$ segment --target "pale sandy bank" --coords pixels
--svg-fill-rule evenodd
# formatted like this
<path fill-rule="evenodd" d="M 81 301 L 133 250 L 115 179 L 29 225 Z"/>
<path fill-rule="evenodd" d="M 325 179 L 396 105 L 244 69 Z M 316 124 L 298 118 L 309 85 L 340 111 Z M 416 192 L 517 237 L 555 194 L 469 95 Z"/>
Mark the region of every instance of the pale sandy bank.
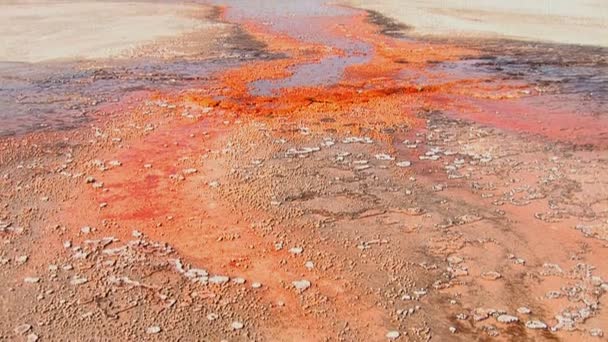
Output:
<path fill-rule="evenodd" d="M 10 1 L 0 3 L 0 61 L 33 62 L 61 59 L 85 59 L 115 56 L 137 47 L 157 40 L 203 29 L 214 24 L 200 18 L 212 8 L 206 6 L 179 4 L 132 2 L 94 2 Z"/>
<path fill-rule="evenodd" d="M 442 0 L 339 0 L 341 3 L 376 11 L 413 27 L 413 33 L 452 36 L 495 37 L 573 44 L 594 45 L 608 47 L 608 0 Z"/>

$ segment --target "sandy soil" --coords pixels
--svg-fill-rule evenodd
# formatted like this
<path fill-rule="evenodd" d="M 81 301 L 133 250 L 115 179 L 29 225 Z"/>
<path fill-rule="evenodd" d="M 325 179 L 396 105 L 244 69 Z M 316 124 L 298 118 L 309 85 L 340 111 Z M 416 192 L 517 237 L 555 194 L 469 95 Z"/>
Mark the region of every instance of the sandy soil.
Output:
<path fill-rule="evenodd" d="M 91 59 L 115 56 L 162 38 L 168 38 L 195 31 L 212 28 L 213 24 L 199 19 L 207 15 L 211 8 L 192 5 L 142 2 L 73 2 L 40 1 L 36 2 L 3 2 L 0 6 L 0 62 L 37 62 L 53 60 Z"/>
<path fill-rule="evenodd" d="M 605 33 L 608 29 L 608 2 L 601 0 L 546 0 L 530 1 L 524 0 L 504 1 L 466 0 L 432 0 L 398 1 L 387 0 L 373 1 L 348 0 L 343 2 L 359 7 L 376 11 L 404 23 L 412 28 L 412 34 L 473 37 L 510 38 L 571 44 L 595 45 L 608 47 L 608 38 Z"/>
<path fill-rule="evenodd" d="M 608 291 L 608 131 L 604 115 L 586 115 L 582 103 L 595 101 L 584 93 L 569 92 L 561 79 L 545 80 L 546 72 L 510 73 L 513 62 L 532 58 L 532 71 L 547 57 L 525 49 L 508 56 L 448 43 L 395 39 L 386 30 L 393 25 L 385 18 L 353 10 L 327 16 L 299 16 L 299 27 L 289 32 L 281 22 L 243 16 L 237 22 L 243 31 L 229 33 L 217 56 L 239 52 L 245 63 L 226 65 L 188 88 L 163 88 L 134 92 L 97 107 L 91 122 L 63 131 L 36 131 L 0 139 L 0 317 L 0 338 L 11 340 L 103 340 L 306 341 L 601 341 L 608 330 L 605 296 Z M 343 62 L 338 83 L 313 85 L 292 76 L 330 58 Z M 598 60 L 586 53 L 575 63 L 565 65 L 573 73 Z M 263 79 L 279 84 L 269 94 L 251 91 Z M 471 61 L 493 61 L 491 72 L 483 66 L 471 69 Z M 229 46 L 252 46 L 246 54 Z M 351 64 L 350 53 L 365 56 Z M 300 28 L 316 34 L 302 37 Z"/>

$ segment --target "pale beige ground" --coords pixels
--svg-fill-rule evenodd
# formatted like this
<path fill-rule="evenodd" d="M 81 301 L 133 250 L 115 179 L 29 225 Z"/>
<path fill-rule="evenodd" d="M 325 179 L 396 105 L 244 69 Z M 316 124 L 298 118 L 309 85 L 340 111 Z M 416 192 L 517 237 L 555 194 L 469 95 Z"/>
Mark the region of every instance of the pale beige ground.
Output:
<path fill-rule="evenodd" d="M 561 43 L 608 46 L 608 0 L 513 0 L 509 1 L 495 0 L 378 0 L 374 1 L 360 0 L 341 0 L 343 3 L 376 11 L 413 27 L 415 33 L 421 34 L 497 37 L 545 41 Z"/>
<path fill-rule="evenodd" d="M 14 1 L 12 2 L 0 2 L 0 61 L 33 62 L 52 60 L 105 58 L 118 55 L 143 45 L 150 44 L 156 40 L 178 36 L 185 33 L 209 29 L 217 24 L 201 19 L 212 10 L 210 6 L 132 2 L 94 2 Z"/>

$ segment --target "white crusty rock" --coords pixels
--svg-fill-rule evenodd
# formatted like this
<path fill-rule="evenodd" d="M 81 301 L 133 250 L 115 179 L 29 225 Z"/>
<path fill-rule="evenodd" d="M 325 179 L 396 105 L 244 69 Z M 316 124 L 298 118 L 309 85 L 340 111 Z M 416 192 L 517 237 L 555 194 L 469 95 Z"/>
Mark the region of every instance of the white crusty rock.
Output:
<path fill-rule="evenodd" d="M 85 277 L 73 276 L 71 280 L 70 279 L 70 284 L 76 286 L 84 284 L 88 282 L 88 279 Z"/>
<path fill-rule="evenodd" d="M 387 338 L 391 340 L 394 340 L 400 337 L 400 332 L 398 331 L 389 331 L 388 333 L 387 331 L 386 338 Z"/>
<path fill-rule="evenodd" d="M 147 328 L 146 331 L 147 334 L 157 334 L 161 332 L 161 328 L 158 326 L 151 326 Z"/>
<path fill-rule="evenodd" d="M 227 283 L 230 280 L 228 276 L 214 275 L 216 276 L 213 276 L 208 279 L 209 283 L 222 285 L 223 284 Z"/>
<path fill-rule="evenodd" d="M 517 309 L 518 313 L 523 314 L 530 314 L 532 310 L 527 307 L 520 307 Z"/>
<path fill-rule="evenodd" d="M 33 283 L 38 283 L 40 282 L 40 278 L 38 277 L 26 277 L 25 279 L 24 277 L 24 282 L 26 283 L 35 284 Z"/>
<path fill-rule="evenodd" d="M 481 274 L 481 277 L 486 280 L 496 280 L 502 277 L 503 276 L 499 273 L 494 271 L 488 271 L 490 272 L 485 272 Z"/>
<path fill-rule="evenodd" d="M 234 330 L 239 330 L 243 328 L 244 326 L 243 322 L 235 321 L 231 323 L 231 329 Z"/>
<path fill-rule="evenodd" d="M 502 314 L 497 317 L 497 321 L 499 322 L 508 324 L 509 323 L 514 323 L 519 321 L 518 317 L 506 314 Z"/>
<path fill-rule="evenodd" d="M 532 321 L 527 321 L 525 325 L 527 329 L 547 329 L 547 325 L 543 322 L 538 320 L 530 320 Z"/>
<path fill-rule="evenodd" d="M 377 160 L 390 161 L 394 160 L 395 158 L 387 154 L 381 153 L 383 154 L 376 154 L 375 157 Z"/>
<path fill-rule="evenodd" d="M 303 252 L 303 248 L 301 247 L 294 247 L 290 249 L 289 248 L 289 253 L 293 254 L 294 255 L 298 255 L 302 253 Z"/>
<path fill-rule="evenodd" d="M 298 292 L 303 292 L 307 290 L 311 285 L 310 281 L 303 279 L 301 280 L 293 281 L 292 283 L 295 288 Z"/>
<path fill-rule="evenodd" d="M 32 326 L 29 324 L 22 324 L 14 328 L 14 330 L 15 334 L 20 335 L 22 335 L 26 333 L 32 329 Z"/>

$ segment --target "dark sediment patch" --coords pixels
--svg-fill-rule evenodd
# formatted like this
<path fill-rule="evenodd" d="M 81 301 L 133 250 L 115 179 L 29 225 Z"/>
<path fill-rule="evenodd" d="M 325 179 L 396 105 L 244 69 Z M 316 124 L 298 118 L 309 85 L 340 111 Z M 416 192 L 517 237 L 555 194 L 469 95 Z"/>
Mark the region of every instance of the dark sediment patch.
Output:
<path fill-rule="evenodd" d="M 384 35 L 395 38 L 406 38 L 405 32 L 414 28 L 398 21 L 388 17 L 376 11 L 370 10 L 365 10 L 368 14 L 368 21 L 373 24 L 379 27 L 379 32 Z"/>

